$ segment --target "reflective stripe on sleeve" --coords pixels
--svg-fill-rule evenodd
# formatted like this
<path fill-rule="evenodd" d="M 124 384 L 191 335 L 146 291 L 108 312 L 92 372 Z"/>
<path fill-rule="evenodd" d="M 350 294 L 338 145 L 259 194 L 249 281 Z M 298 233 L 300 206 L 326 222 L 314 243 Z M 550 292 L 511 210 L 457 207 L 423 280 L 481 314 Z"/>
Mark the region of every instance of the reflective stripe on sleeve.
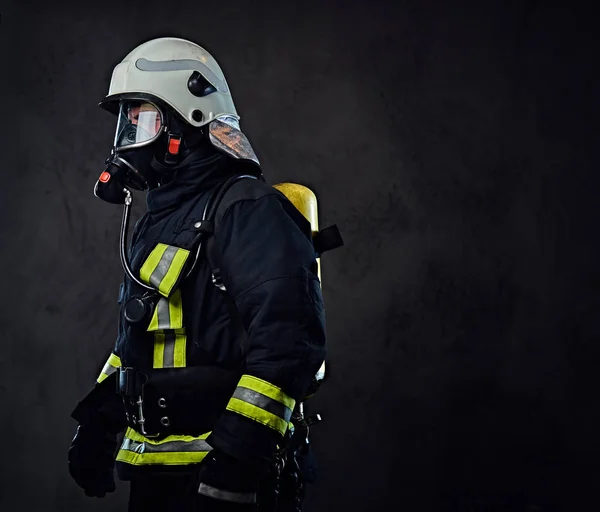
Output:
<path fill-rule="evenodd" d="M 226 408 L 230 411 L 237 413 L 264 425 L 276 431 L 282 435 L 287 431 L 292 412 L 296 401 L 284 393 L 280 388 L 265 381 L 249 375 L 243 375 Z"/>
<path fill-rule="evenodd" d="M 168 297 L 177 281 L 182 270 L 189 255 L 189 251 L 181 248 L 160 243 L 159 242 L 152 251 L 140 269 L 140 277 L 143 282 L 149 285 L 156 287 L 163 296 Z"/>
<path fill-rule="evenodd" d="M 121 446 L 115 460 L 137 466 L 144 465 L 182 465 L 198 463 L 202 461 L 206 455 L 212 448 L 205 440 L 211 432 L 209 432 L 197 437 L 171 435 L 160 441 L 154 441 L 143 436 L 129 427 L 125 433 Z"/>
<path fill-rule="evenodd" d="M 97 379 L 97 383 L 100 383 L 116 371 L 121 365 L 121 361 L 119 357 L 115 354 L 111 353 L 106 362 L 98 378 Z"/>

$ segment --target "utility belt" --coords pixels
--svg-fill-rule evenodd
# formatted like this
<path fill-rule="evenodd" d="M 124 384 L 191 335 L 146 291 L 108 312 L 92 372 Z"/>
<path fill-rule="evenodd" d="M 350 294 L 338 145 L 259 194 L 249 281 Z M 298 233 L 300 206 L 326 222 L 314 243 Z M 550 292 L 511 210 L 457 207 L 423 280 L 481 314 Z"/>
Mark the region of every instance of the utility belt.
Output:
<path fill-rule="evenodd" d="M 226 406 L 234 391 L 241 376 L 242 372 L 222 369 L 215 366 L 198 366 L 194 367 L 141 370 L 131 367 L 120 367 L 117 371 L 117 391 L 123 399 L 128 426 L 146 437 L 159 439 L 172 435 L 184 435 L 197 436 L 212 430 Z"/>

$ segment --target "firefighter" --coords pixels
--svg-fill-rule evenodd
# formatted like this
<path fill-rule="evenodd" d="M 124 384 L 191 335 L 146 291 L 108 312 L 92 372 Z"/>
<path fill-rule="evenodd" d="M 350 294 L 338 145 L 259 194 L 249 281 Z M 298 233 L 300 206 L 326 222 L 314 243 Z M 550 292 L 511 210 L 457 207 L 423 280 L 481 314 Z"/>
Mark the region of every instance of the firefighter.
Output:
<path fill-rule="evenodd" d="M 96 197 L 124 207 L 120 241 L 124 278 L 119 291 L 120 310 L 116 343 L 92 390 L 77 405 L 71 416 L 79 423 L 69 451 L 69 471 L 88 496 L 101 497 L 115 490 L 114 467 L 121 480 L 130 482 L 129 511 L 265 510 L 277 501 L 276 480 L 295 426 L 307 424 L 302 418 L 301 401 L 315 391 L 322 379 L 326 343 L 324 311 L 314 233 L 308 220 L 283 193 L 266 182 L 257 156 L 241 128 L 228 83 L 217 61 L 199 45 L 177 38 L 157 38 L 135 48 L 114 68 L 108 94 L 99 105 L 116 116 L 116 132 L 111 153 L 93 191 Z M 133 190 L 146 192 L 147 210 L 137 222 L 128 245 L 128 224 Z"/>

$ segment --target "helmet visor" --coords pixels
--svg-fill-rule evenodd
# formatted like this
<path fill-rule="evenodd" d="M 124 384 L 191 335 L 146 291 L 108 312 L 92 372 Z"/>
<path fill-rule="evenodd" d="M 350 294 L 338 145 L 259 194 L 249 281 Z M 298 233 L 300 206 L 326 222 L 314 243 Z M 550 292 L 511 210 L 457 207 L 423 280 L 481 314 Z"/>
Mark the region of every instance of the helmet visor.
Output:
<path fill-rule="evenodd" d="M 163 118 L 161 112 L 158 107 L 151 103 L 141 100 L 126 100 L 121 102 L 120 101 L 117 125 L 114 144 L 115 148 L 120 149 L 138 147 L 149 143 L 156 139 L 160 133 L 163 126 Z"/>

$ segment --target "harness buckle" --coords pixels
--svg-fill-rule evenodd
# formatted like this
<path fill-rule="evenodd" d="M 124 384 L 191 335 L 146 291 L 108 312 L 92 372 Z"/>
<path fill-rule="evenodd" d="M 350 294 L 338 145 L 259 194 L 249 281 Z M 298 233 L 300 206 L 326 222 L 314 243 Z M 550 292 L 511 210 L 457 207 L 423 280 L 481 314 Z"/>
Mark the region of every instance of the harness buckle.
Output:
<path fill-rule="evenodd" d="M 141 434 L 149 438 L 158 437 L 161 433 L 151 433 L 147 432 L 145 427 L 146 419 L 144 411 L 144 388 L 148 380 L 148 376 L 144 373 L 132 367 L 121 367 L 118 369 L 117 390 L 123 400 L 124 405 L 129 426 L 135 430 L 139 430 Z"/>

